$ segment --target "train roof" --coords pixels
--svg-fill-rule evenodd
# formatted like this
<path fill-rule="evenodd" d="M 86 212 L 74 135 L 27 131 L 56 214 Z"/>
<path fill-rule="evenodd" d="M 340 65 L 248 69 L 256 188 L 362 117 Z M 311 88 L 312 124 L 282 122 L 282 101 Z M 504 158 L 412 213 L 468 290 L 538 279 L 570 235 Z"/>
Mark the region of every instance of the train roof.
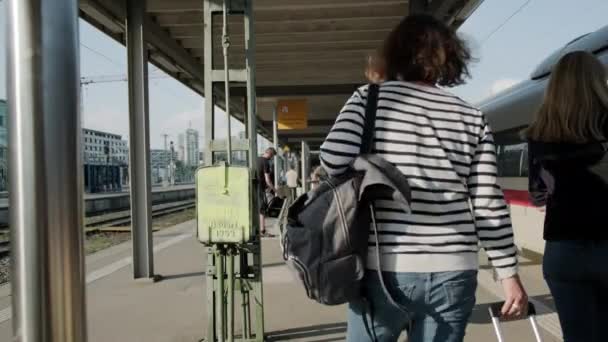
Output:
<path fill-rule="evenodd" d="M 478 105 L 487 117 L 491 125 L 496 132 L 513 132 L 508 140 L 517 140 L 516 133 L 529 124 L 535 112 L 540 105 L 551 71 L 561 57 L 566 54 L 573 51 L 588 51 L 598 56 L 604 65 L 608 67 L 608 25 L 593 32 L 581 36 L 564 45 L 548 56 L 533 70 L 528 79 L 487 99 L 481 101 Z M 510 135 L 503 134 L 503 138 Z"/>
<path fill-rule="evenodd" d="M 595 54 L 599 54 L 608 49 L 608 25 L 596 31 L 583 35 L 573 40 L 550 55 L 541 62 L 533 71 L 530 76 L 531 79 L 539 79 L 548 76 L 559 59 L 564 55 L 570 52 L 582 50 L 594 53 Z"/>

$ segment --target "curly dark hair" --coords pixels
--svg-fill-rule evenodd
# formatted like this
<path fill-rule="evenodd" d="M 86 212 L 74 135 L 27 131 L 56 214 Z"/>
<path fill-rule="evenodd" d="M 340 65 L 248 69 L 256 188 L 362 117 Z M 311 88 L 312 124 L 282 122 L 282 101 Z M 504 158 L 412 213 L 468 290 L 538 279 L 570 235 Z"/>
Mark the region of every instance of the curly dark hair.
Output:
<path fill-rule="evenodd" d="M 466 43 L 454 31 L 441 21 L 429 15 L 415 15 L 404 18 L 389 35 L 385 41 L 382 54 L 386 64 L 386 76 L 388 80 L 398 80 L 430 83 L 450 87 L 463 84 L 465 79 L 470 76 L 468 64 L 472 59 L 471 53 Z"/>

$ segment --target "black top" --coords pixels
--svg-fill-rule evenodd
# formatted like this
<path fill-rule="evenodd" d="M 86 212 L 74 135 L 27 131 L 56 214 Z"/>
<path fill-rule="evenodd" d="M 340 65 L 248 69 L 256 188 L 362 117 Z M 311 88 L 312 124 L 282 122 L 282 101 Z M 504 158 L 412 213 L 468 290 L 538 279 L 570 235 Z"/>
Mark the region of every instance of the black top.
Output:
<path fill-rule="evenodd" d="M 584 144 L 528 142 L 529 162 L 529 187 L 531 198 L 534 204 L 539 206 L 546 205 L 546 215 L 544 227 L 544 240 L 608 240 L 608 155 L 603 144 L 598 142 Z"/>
<path fill-rule="evenodd" d="M 260 186 L 259 187 L 260 191 L 265 192 L 268 188 L 267 183 L 266 185 L 265 175 L 266 173 L 272 176 L 270 178 L 272 182 L 272 178 L 273 180 L 272 174 L 272 170 L 270 160 L 264 157 L 259 157 L 258 160 L 258 181 L 260 182 Z"/>

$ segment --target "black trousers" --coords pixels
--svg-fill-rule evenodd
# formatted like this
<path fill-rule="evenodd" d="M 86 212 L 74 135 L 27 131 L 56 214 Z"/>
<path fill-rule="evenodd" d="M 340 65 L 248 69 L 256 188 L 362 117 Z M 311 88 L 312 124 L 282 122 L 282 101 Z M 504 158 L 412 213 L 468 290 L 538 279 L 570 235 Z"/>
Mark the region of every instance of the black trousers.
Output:
<path fill-rule="evenodd" d="M 608 241 L 583 241 L 547 241 L 543 264 L 543 273 L 554 299 L 564 336 L 564 342 L 593 342 L 608 341 Z"/>

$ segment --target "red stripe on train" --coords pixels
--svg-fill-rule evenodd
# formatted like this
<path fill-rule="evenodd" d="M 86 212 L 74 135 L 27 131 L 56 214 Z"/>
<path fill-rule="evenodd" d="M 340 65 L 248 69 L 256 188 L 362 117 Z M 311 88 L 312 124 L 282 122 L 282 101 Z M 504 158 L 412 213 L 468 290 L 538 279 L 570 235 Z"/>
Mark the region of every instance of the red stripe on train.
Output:
<path fill-rule="evenodd" d="M 507 203 L 511 205 L 516 205 L 530 207 L 534 207 L 529 198 L 529 192 L 524 190 L 517 190 L 505 189 L 503 190 Z"/>

